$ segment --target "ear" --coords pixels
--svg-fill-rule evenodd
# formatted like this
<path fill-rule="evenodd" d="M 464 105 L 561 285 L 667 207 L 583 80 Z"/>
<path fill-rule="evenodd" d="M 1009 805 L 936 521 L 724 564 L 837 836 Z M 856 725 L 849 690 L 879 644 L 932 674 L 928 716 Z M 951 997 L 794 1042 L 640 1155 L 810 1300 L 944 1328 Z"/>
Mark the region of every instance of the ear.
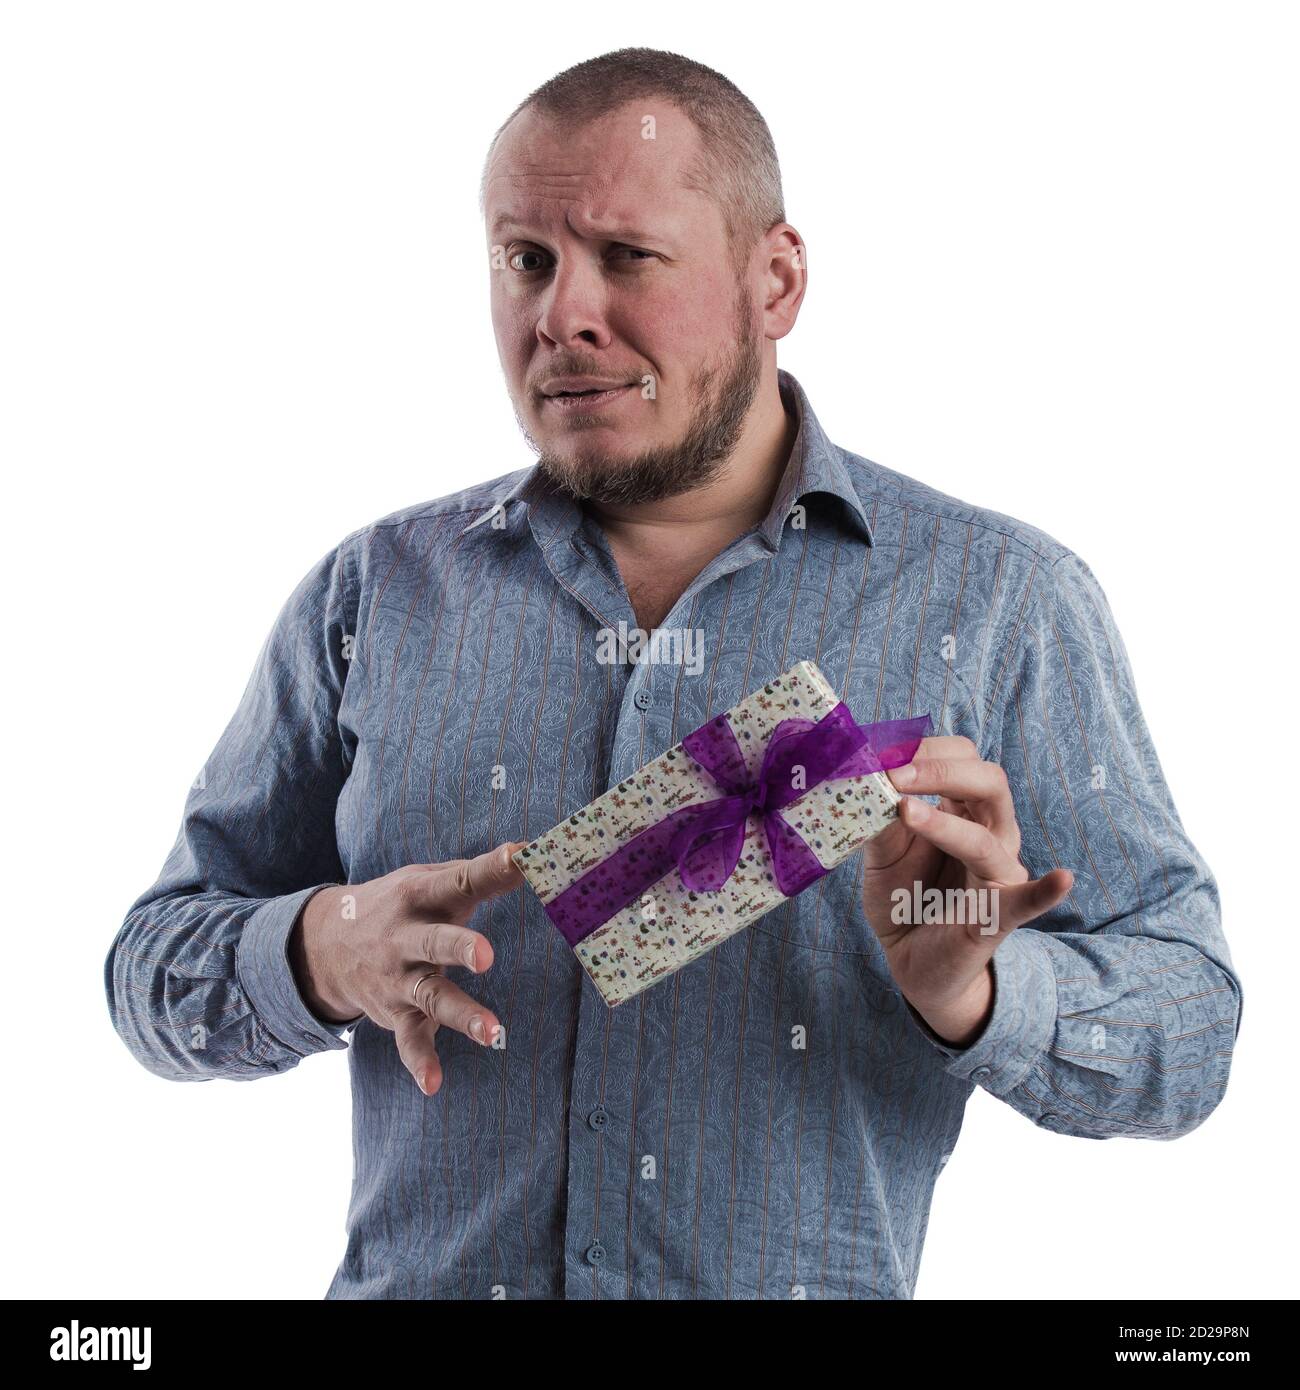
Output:
<path fill-rule="evenodd" d="M 764 297 L 763 305 L 765 337 L 776 341 L 786 336 L 794 327 L 807 285 L 807 250 L 796 229 L 784 222 L 776 225 L 765 235 L 756 254 L 761 258 Z"/>

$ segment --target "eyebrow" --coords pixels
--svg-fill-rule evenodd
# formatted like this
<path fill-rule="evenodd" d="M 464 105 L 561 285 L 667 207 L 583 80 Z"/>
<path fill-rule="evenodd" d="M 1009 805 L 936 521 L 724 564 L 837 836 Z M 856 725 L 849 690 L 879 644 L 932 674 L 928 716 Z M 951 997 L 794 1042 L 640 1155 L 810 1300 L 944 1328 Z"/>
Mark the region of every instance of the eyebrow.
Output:
<path fill-rule="evenodd" d="M 659 242 L 664 240 L 662 234 L 652 233 L 644 229 L 629 227 L 619 227 L 609 229 L 602 233 L 602 240 L 635 242 L 640 241 Z M 492 224 L 492 232 L 494 236 L 505 228 L 509 227 L 526 232 L 529 225 L 520 222 L 506 214 L 499 214 Z"/>

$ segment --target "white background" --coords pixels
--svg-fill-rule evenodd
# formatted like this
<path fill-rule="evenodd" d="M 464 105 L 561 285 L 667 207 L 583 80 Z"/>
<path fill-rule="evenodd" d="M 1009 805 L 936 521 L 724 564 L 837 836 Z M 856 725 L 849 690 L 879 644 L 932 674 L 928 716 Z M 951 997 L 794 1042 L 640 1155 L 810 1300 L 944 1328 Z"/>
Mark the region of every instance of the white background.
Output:
<path fill-rule="evenodd" d="M 1295 8 L 1265 4 L 678 5 L 614 8 L 537 5 L 9 3 L 0 12 L 0 324 L 6 621 L 4 1200 L 6 1296 L 321 1297 L 341 1256 L 352 1164 L 346 1054 L 329 1052 L 255 1084 L 162 1082 L 135 1063 L 109 1026 L 101 966 L 128 906 L 159 873 L 191 781 L 232 713 L 275 613 L 303 573 L 349 531 L 386 512 L 528 464 L 495 358 L 477 187 L 488 139 L 522 96 L 569 64 L 627 44 L 677 49 L 724 72 L 765 112 L 783 163 L 788 216 L 810 247 L 810 287 L 796 331 L 778 347 L 835 442 L 945 490 L 1036 524 L 1084 556 L 1109 596 L 1180 815 L 1220 881 L 1228 941 L 1245 986 L 1244 1021 L 1226 1098 L 1204 1126 L 1176 1143 L 1053 1136 L 977 1089 L 962 1139 L 936 1190 L 917 1298 L 1297 1296 L 1294 826 L 1297 291 Z"/>

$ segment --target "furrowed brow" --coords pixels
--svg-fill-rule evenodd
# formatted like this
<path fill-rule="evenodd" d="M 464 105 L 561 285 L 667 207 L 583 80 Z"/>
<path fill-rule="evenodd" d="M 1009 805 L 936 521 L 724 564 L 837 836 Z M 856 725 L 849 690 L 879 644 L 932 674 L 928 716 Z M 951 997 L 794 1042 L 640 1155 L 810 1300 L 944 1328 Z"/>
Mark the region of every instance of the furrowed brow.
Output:
<path fill-rule="evenodd" d="M 632 227 L 615 227 L 599 230 L 600 239 L 616 242 L 644 242 L 657 243 L 663 240 L 662 236 L 643 229 Z M 532 229 L 525 223 L 521 223 L 507 214 L 499 214 L 492 224 L 492 232 L 495 236 L 508 227 L 526 233 Z"/>

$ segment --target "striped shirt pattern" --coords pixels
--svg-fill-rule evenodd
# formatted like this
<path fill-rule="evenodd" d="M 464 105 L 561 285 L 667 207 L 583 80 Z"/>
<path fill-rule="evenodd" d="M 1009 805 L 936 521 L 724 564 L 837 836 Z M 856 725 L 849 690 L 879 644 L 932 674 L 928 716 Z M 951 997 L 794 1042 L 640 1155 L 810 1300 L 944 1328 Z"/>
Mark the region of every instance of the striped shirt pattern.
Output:
<path fill-rule="evenodd" d="M 274 622 L 238 708 L 188 795 L 178 836 L 156 882 L 131 907 L 104 964 L 113 1026 L 142 1065 L 170 1080 L 255 1079 L 290 1070 L 315 1052 L 347 1050 L 353 1097 L 354 1176 L 343 1253 L 326 1298 L 912 1298 L 935 1183 L 957 1141 L 968 1096 L 979 1085 L 1039 1127 L 1079 1137 L 1173 1139 L 1199 1126 L 1223 1096 L 1241 1013 L 1241 990 L 1222 931 L 1217 884 L 1180 822 L 1140 708 L 1128 656 L 1099 583 L 1079 556 L 1030 524 L 962 502 L 832 444 L 798 381 L 782 370 L 779 389 L 800 430 L 769 514 L 697 575 L 663 625 L 702 634 L 704 663 L 608 662 L 600 632 L 637 621 L 601 527 L 528 467 L 382 519 L 347 536 L 305 575 Z M 964 735 L 1008 774 L 1031 875 L 1064 865 L 1076 875 L 1068 898 L 998 946 L 992 1017 L 969 1048 L 944 1045 L 901 997 L 861 904 L 861 855 L 626 1005 L 608 1009 L 527 887 L 481 906 L 470 923 L 493 941 L 493 968 L 463 985 L 503 1020 L 505 1047 L 484 1048 L 444 1028 L 437 1035 L 444 1085 L 424 1098 L 378 1024 L 325 1024 L 306 1006 L 287 962 L 287 938 L 306 900 L 322 885 L 367 881 L 405 864 L 468 858 L 509 840 L 529 841 L 800 659 L 814 660 L 861 722 L 931 714 L 937 731 Z"/>

